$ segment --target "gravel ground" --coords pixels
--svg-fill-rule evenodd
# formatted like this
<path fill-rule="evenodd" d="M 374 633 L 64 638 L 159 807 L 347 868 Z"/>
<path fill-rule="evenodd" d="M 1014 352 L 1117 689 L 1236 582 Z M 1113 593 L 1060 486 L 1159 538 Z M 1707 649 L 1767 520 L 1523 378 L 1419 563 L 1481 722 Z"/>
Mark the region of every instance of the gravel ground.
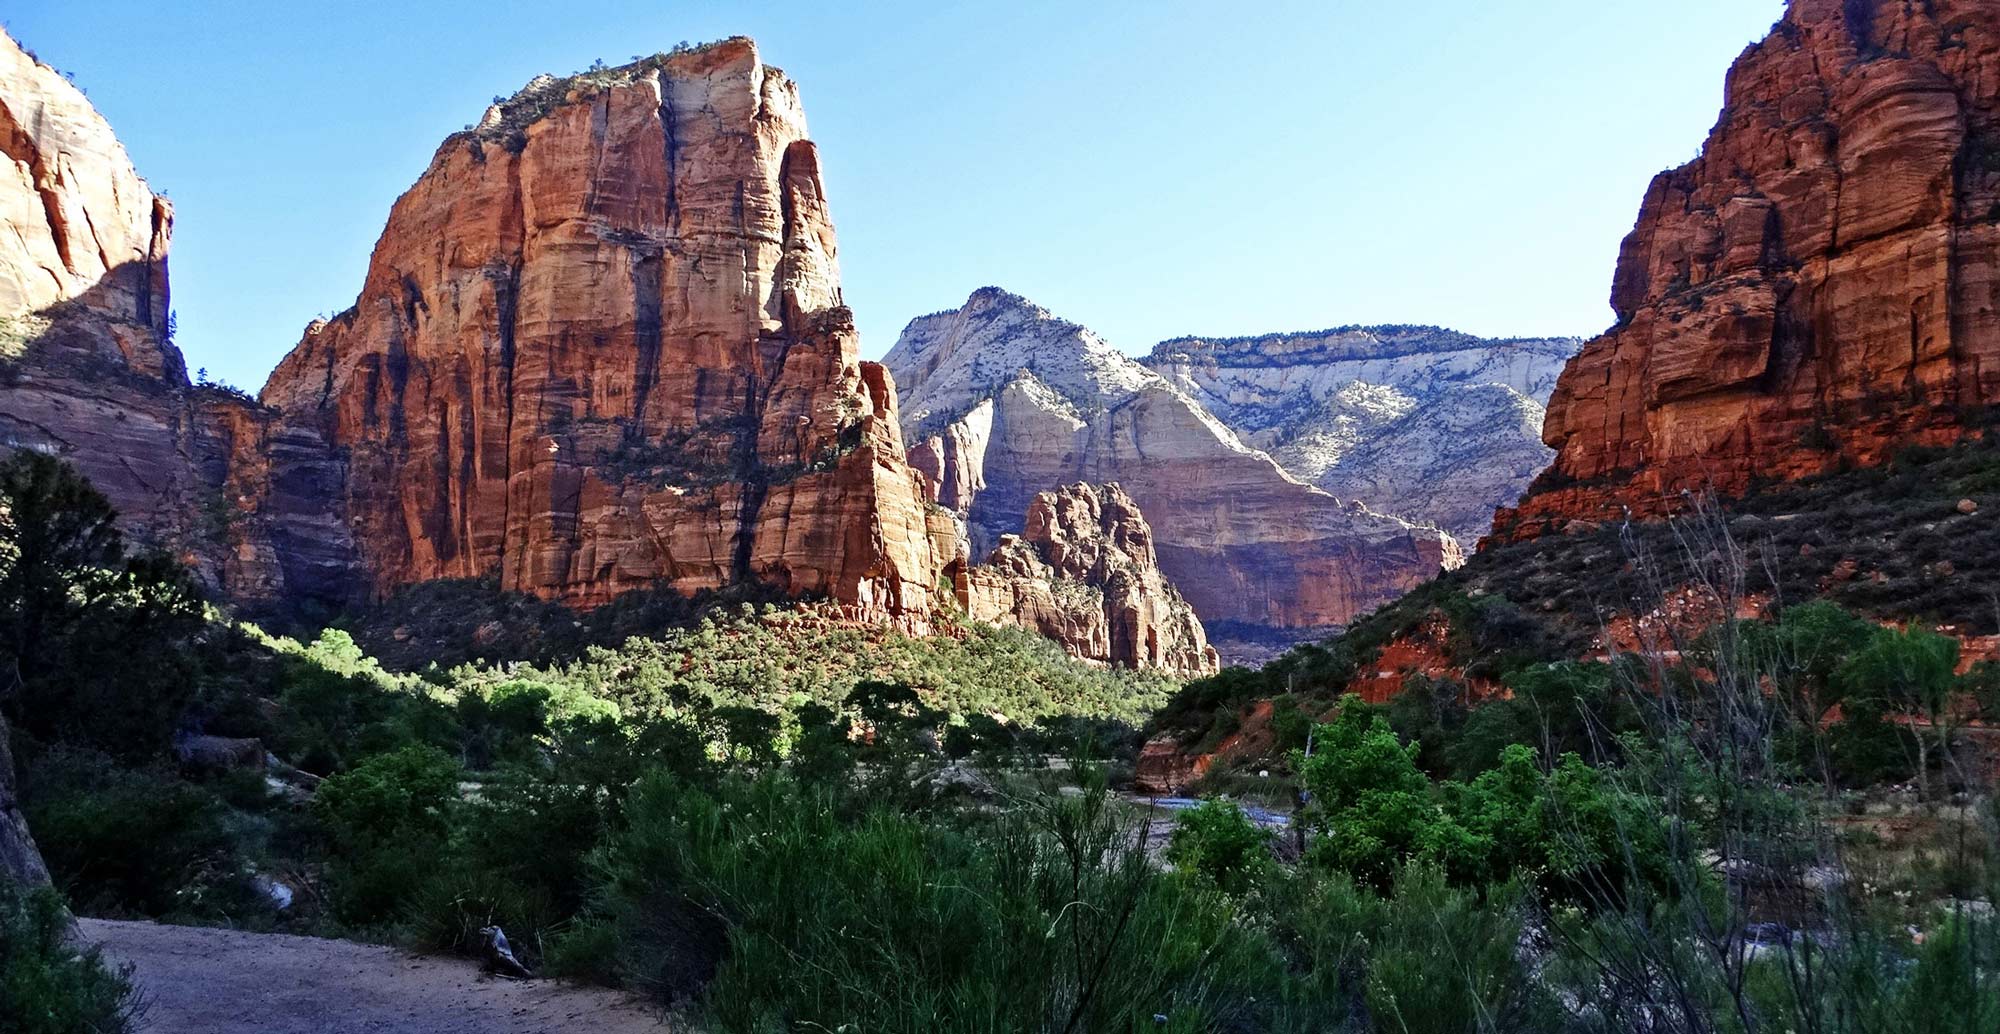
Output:
<path fill-rule="evenodd" d="M 539 1034 L 543 1032 L 587 1032 L 591 1034 L 657 1034 L 671 1030 L 654 1011 L 624 993 L 547 981 L 514 981 L 487 976 L 467 960 L 413 955 L 391 948 L 333 940 L 224 930 L 86 919 L 80 922 L 84 937 L 101 945 L 107 958 L 135 966 L 134 978 L 149 1003 L 141 1034 Z"/>

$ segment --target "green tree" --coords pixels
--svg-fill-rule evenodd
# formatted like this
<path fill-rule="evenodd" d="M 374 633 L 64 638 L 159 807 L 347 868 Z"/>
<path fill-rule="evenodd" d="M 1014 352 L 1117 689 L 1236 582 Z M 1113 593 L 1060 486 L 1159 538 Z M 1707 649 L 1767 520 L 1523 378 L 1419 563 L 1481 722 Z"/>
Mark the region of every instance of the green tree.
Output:
<path fill-rule="evenodd" d="M 755 707 L 734 705 L 717 708 L 711 713 L 711 717 L 720 730 L 731 755 L 737 759 L 758 765 L 767 765 L 775 762 L 779 755 L 779 740 L 783 725 L 779 716 Z"/>
<path fill-rule="evenodd" d="M 1918 777 L 1928 794 L 1931 776 L 1931 747 L 1934 739 L 1940 763 L 1948 763 L 1953 735 L 1953 697 L 1960 685 L 1956 672 L 1960 649 L 1957 640 L 1914 625 L 1905 629 L 1881 628 L 1838 670 L 1848 698 L 1871 698 L 1883 701 L 1892 712 L 1926 717 L 1932 738 L 1919 734 L 1914 738 L 1918 749 Z"/>
<path fill-rule="evenodd" d="M 1765 673 L 1782 699 L 1795 706 L 1799 721 L 1816 726 L 1840 702 L 1845 685 L 1837 676 L 1850 657 L 1869 643 L 1878 627 L 1829 601 L 1816 601 L 1783 609 L 1775 622 L 1744 622 L 1737 640 L 1751 653 L 1743 670 Z"/>
<path fill-rule="evenodd" d="M 803 781 L 811 783 L 842 783 L 852 772 L 856 763 L 856 752 L 850 735 L 851 724 L 846 717 L 823 705 L 807 704 L 797 710 L 794 717 L 799 729 L 790 759 L 792 772 Z"/>
<path fill-rule="evenodd" d="M 945 719 L 944 714 L 928 706 L 913 687 L 903 683 L 869 679 L 858 682 L 845 700 L 847 706 L 857 711 L 872 731 L 876 752 L 896 752 L 923 747 L 925 737 L 932 735 Z"/>
<path fill-rule="evenodd" d="M 0 509 L 6 509 L 10 519 L 0 527 L 10 541 L 4 555 L 12 562 L 0 569 L 0 646 L 15 663 L 17 682 L 32 676 L 46 660 L 44 651 L 52 635 L 73 617 L 79 602 L 73 598 L 72 589 L 121 562 L 125 553 L 115 523 L 116 513 L 106 499 L 69 466 L 52 457 L 30 450 L 18 450 L 0 464 Z"/>
<path fill-rule="evenodd" d="M 1376 886 L 1386 886 L 1402 862 L 1413 854 L 1439 813 L 1429 781 L 1414 762 L 1418 747 L 1403 745 L 1383 717 L 1351 696 L 1344 698 L 1333 720 L 1316 728 L 1313 753 L 1294 752 L 1293 763 L 1310 795 L 1308 820 L 1320 833 L 1312 848 L 1314 859 Z"/>
<path fill-rule="evenodd" d="M 189 646 L 206 621 L 201 601 L 184 569 L 156 553 L 127 557 L 115 526 L 115 510 L 80 474 L 56 459 L 30 451 L 18 451 L 0 463 L 0 538 L 0 692 L 18 728 L 37 739 L 70 741 L 98 747 L 130 760 L 163 754 L 191 696 L 194 678 Z"/>

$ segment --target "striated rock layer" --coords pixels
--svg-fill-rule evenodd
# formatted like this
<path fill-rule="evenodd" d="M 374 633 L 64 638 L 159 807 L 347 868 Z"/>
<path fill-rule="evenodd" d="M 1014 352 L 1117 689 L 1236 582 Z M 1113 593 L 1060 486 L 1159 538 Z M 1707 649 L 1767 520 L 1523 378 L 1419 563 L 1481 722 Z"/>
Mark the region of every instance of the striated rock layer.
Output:
<path fill-rule="evenodd" d="M 1611 294 L 1618 325 L 1586 347 L 1564 373 L 1549 406 L 1544 433 L 1557 458 L 1516 511 L 1501 514 L 1494 528 L 1502 538 L 1531 537 L 1576 519 L 1663 512 L 1684 488 L 1738 493 L 1760 478 L 1796 478 L 1847 463 L 1876 464 L 1904 445 L 1946 443 L 1982 429 L 1982 409 L 2000 400 L 2000 9 L 1988 0 L 1794 0 L 1769 37 L 1744 52 L 1729 73 L 1726 105 L 1699 158 L 1654 179 L 1621 254 Z"/>
<path fill-rule="evenodd" d="M 121 510 L 137 516 L 180 505 L 185 491 L 173 481 L 187 473 L 181 447 L 188 415 L 178 390 L 187 384 L 181 356 L 168 340 L 167 254 L 173 229 L 171 205 L 148 190 L 108 125 L 74 86 L 0 33 L 0 148 L 7 160 L 0 170 L 0 373 L 0 444 L 68 452 L 85 465 Z"/>
<path fill-rule="evenodd" d="M 852 317 L 840 303 L 833 228 L 794 86 L 741 38 L 564 80 L 542 77 L 440 148 L 429 169 L 393 209 L 354 308 L 310 328 L 255 401 L 189 383 L 168 328 L 165 261 L 171 210 L 144 188 L 108 127 L 71 86 L 7 41 L 0 49 L 0 132 L 13 172 L 0 180 L 0 424 L 1 444 L 62 453 L 109 495 L 137 539 L 174 548 L 231 598 L 293 607 L 313 601 L 336 605 L 422 579 L 497 576 L 502 586 L 588 607 L 635 588 L 701 589 L 748 581 L 834 598 L 862 616 L 925 626 L 956 529 L 926 508 L 902 450 L 893 386 L 883 368 L 860 361 Z"/>
<path fill-rule="evenodd" d="M 332 458 L 309 431 L 280 428 L 275 414 L 227 391 L 189 384 L 180 352 L 171 342 L 167 263 L 172 226 L 172 207 L 145 187 L 109 126 L 67 80 L 0 33 L 0 146 L 9 162 L 0 171 L 0 441 L 0 451 L 26 447 L 59 455 L 83 471 L 119 510 L 124 531 L 138 544 L 171 550 L 236 599 L 339 598 L 348 589 L 345 529 L 330 520 L 318 490 Z M 274 480 L 264 468 L 270 455 L 290 459 L 288 475 Z"/>
<path fill-rule="evenodd" d="M 1511 505 L 1554 455 L 1541 441 L 1544 406 L 1562 369 L 1582 344 L 1580 339 L 1484 339 L 1431 326 L 1383 326 L 1221 339 L 1183 338 L 1160 343 L 1144 363 L 1204 406 L 1250 445 L 1268 452 L 1291 474 L 1340 498 L 1362 499 L 1372 510 L 1436 524 L 1468 547 L 1489 530 L 1496 507 Z"/>
<path fill-rule="evenodd" d="M 122 145 L 82 93 L 52 68 L 43 65 L 0 32 L 0 150 L 8 161 L 0 171 L 0 235 L 8 260 L 0 264 L 0 315 L 33 312 L 64 302 L 165 334 L 168 312 L 166 260 L 172 225 L 172 205 L 154 195 L 137 175 Z M 133 355 L 131 364 L 155 375 L 173 359 L 155 341 L 152 356 Z"/>
<path fill-rule="evenodd" d="M 421 179 L 394 205 L 355 307 L 311 327 L 266 383 L 261 400 L 327 439 L 349 467 L 340 498 L 373 590 L 429 579 L 498 575 L 501 586 L 588 607 L 629 590 L 665 584 L 686 592 L 752 580 L 795 594 L 819 593 L 872 613 L 920 624 L 930 612 L 937 573 L 931 530 L 899 437 L 894 390 L 882 368 L 859 361 L 856 330 L 840 300 L 833 228 L 796 88 L 741 38 L 562 80 L 543 77 L 443 144 Z"/>
<path fill-rule="evenodd" d="M 1050 637 L 1079 659 L 1118 666 L 1152 668 L 1187 675 L 1209 674 L 1220 668 L 1216 650 L 1208 645 L 1202 623 L 1158 568 L 1153 532 L 1138 507 L 1120 486 L 1077 483 L 1037 494 L 1027 511 L 1023 535 L 1003 535 L 984 565 L 957 571 L 954 580 L 959 603 L 973 620 L 1021 626 Z"/>
<path fill-rule="evenodd" d="M 1159 565 L 1213 632 L 1219 622 L 1246 626 L 1283 637 L 1287 629 L 1307 636 L 1341 624 L 1460 560 L 1458 546 L 1448 535 L 1334 497 L 1289 475 L 1268 455 L 1252 448 L 1187 394 L 1078 325 L 1064 321 L 1017 296 L 990 287 L 974 293 L 962 308 L 914 320 L 885 360 L 905 394 L 903 417 L 913 460 L 934 500 L 965 518 L 975 556 L 1014 531 L 1036 494 L 1075 481 L 1119 482 L 1156 531 Z"/>

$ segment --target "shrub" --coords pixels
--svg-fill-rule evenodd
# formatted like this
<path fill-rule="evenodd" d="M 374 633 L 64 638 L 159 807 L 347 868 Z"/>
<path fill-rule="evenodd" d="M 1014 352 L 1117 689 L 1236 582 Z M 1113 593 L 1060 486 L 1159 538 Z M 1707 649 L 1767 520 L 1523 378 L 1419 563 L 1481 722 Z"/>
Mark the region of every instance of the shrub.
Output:
<path fill-rule="evenodd" d="M 1340 875 L 1310 869 L 1268 881 L 1260 898 L 1269 911 L 1263 916 L 1286 959 L 1285 979 L 1274 995 L 1282 1000 L 1267 1029 L 1287 1031 L 1404 1031 L 1446 1034 L 1563 1030 L 1543 981 L 1530 978 L 1518 947 L 1528 911 L 1519 891 L 1510 886 L 1465 890 L 1451 886 L 1442 870 L 1428 862 L 1412 862 L 1399 869 L 1388 888 L 1380 892 Z"/>
<path fill-rule="evenodd" d="M 1396 874 L 1392 896 L 1374 901 L 1365 919 L 1369 947 L 1363 995 L 1376 1029 L 1414 1034 L 1457 1034 L 1461 1032 L 1552 1029 L 1535 1022 L 1535 1014 L 1545 1008 L 1522 966 L 1516 947 L 1523 926 L 1516 891 L 1503 885 L 1485 894 L 1449 887 L 1442 869 L 1419 861 Z"/>
<path fill-rule="evenodd" d="M 120 1034 L 133 1028 L 143 1011 L 129 980 L 129 969 L 115 969 L 105 963 L 96 947 L 80 949 L 69 941 L 69 920 L 58 897 L 49 890 L 29 890 L 0 877 L 0 1013 L 10 1034 Z"/>
<path fill-rule="evenodd" d="M 161 771 L 120 769 L 107 755 L 82 749 L 58 748 L 33 761 L 25 780 L 24 809 L 54 879 L 84 910 L 115 914 L 244 919 L 269 910 L 252 885 L 242 850 L 242 834 L 227 807 L 214 794 Z"/>
<path fill-rule="evenodd" d="M 1181 814 L 1166 853 L 1167 858 L 1181 871 L 1197 874 L 1230 893 L 1242 893 L 1248 890 L 1270 859 L 1268 847 L 1271 834 L 1258 826 L 1236 805 L 1228 801 L 1210 800 Z"/>
<path fill-rule="evenodd" d="M 716 1030 L 849 1029 L 895 1032 L 1152 1029 L 1157 1014 L 1168 1030 L 1189 1031 L 1254 1020 L 1257 989 L 1275 987 L 1274 959 L 1237 922 L 1224 897 L 1194 881 L 1168 879 L 1154 869 L 1110 808 L 1101 787 L 1078 798 L 1050 798 L 989 822 L 942 823 L 870 808 L 852 811 L 834 795 L 773 776 L 751 783 L 729 780 L 715 797 L 673 779 L 648 779 L 628 804 L 628 828 L 614 837 L 605 859 L 610 880 L 602 923 L 616 930 L 618 968 L 633 984 L 670 1000 L 699 994 Z M 612 939 L 595 923 L 584 936 L 599 946 Z"/>
<path fill-rule="evenodd" d="M 587 858 L 604 836 L 606 804 L 598 788 L 511 775 L 482 786 L 477 797 L 454 810 L 448 848 L 436 869 L 424 879 L 409 908 L 415 938 L 422 947 L 468 952 L 478 949 L 482 927 L 502 926 L 523 963 L 539 966 L 556 931 L 582 908 L 592 880 Z"/>
<path fill-rule="evenodd" d="M 312 808 L 333 851 L 328 878 L 334 911 L 346 923 L 369 924 L 391 919 L 442 863 L 453 808 L 458 800 L 459 767 L 451 758 L 430 747 L 413 746 L 367 759 L 348 772 L 329 778 L 320 786 Z"/>

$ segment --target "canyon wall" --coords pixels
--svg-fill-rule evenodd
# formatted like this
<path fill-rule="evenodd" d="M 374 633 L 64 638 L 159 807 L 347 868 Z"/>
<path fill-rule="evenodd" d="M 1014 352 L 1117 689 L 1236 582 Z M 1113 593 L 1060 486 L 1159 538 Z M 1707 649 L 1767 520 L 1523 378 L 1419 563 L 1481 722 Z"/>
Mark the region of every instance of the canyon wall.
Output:
<path fill-rule="evenodd" d="M 193 490 L 183 449 L 189 435 L 184 363 L 168 338 L 167 256 L 172 232 L 172 205 L 147 189 L 110 127 L 73 85 L 0 33 L 0 150 L 7 160 L 0 170 L 0 446 L 59 452 L 82 464 L 122 512 L 150 522 L 183 508 Z"/>
<path fill-rule="evenodd" d="M 942 563 L 958 553 L 952 521 L 926 509 L 902 449 L 893 387 L 882 367 L 860 361 L 853 320 L 840 301 L 834 234 L 795 87 L 739 38 L 560 80 L 543 76 L 441 147 L 428 170 L 394 206 L 354 308 L 311 326 L 256 400 L 190 381 L 171 336 L 165 265 L 172 209 L 144 186 L 107 124 L 69 83 L 8 40 L 0 48 L 0 139 L 10 160 L 0 191 L 0 446 L 51 451 L 76 465 L 113 501 L 131 538 L 173 550 L 230 600 L 276 607 L 341 606 L 425 579 L 496 577 L 502 586 L 587 607 L 637 587 L 691 591 L 748 581 L 844 602 L 856 615 L 922 629 L 933 609 Z"/>
<path fill-rule="evenodd" d="M 1035 494 L 1076 481 L 1120 483 L 1155 531 L 1159 565 L 1219 641 L 1222 627 L 1245 641 L 1242 649 L 1224 649 L 1229 660 L 1254 659 L 1256 642 L 1268 648 L 1320 635 L 1461 560 L 1457 544 L 1446 534 L 1336 498 L 1287 474 L 1270 456 L 1251 447 L 1186 393 L 1076 324 L 1063 321 L 1017 296 L 990 287 L 974 293 L 962 308 L 914 320 L 885 359 L 904 395 L 903 417 L 913 465 L 923 472 L 930 497 L 966 520 L 974 557 L 990 550 L 1002 535 L 1017 532 Z"/>
<path fill-rule="evenodd" d="M 860 361 L 853 319 L 841 304 L 833 227 L 796 87 L 742 38 L 563 79 L 542 76 L 441 146 L 428 169 L 392 209 L 355 306 L 313 326 L 273 373 L 260 400 L 328 441 L 347 468 L 338 492 L 372 592 L 427 579 L 497 576 L 502 587 L 589 607 L 633 589 L 667 586 L 686 592 L 748 582 L 836 599 L 863 613 L 921 626 L 932 610 L 939 548 L 901 448 L 893 387 L 880 367 Z"/>
<path fill-rule="evenodd" d="M 1198 617 L 1159 570 L 1152 530 L 1138 507 L 1120 486 L 1077 483 L 1037 494 L 1029 506 L 1021 535 L 1003 535 L 983 565 L 957 570 L 954 580 L 958 601 L 971 619 L 997 624 L 1011 624 L 1044 634 L 1082 660 L 1116 666 L 1156 669 L 1184 675 L 1211 674 L 1220 666 Z"/>
<path fill-rule="evenodd" d="M 352 589 L 345 529 L 328 512 L 319 490 L 338 478 L 337 463 L 310 431 L 281 427 L 274 413 L 223 389 L 191 384 L 172 333 L 167 261 L 173 222 L 171 205 L 148 189 L 109 126 L 78 89 L 0 32 L 0 148 L 8 160 L 0 172 L 0 452 L 24 447 L 60 456 L 83 472 L 119 511 L 122 531 L 140 548 L 165 548 L 233 598 L 258 604 L 309 598 L 337 603 Z M 265 465 L 275 455 L 287 472 L 273 479 Z"/>
<path fill-rule="evenodd" d="M 1575 520 L 1663 513 L 1685 489 L 1740 493 L 1762 479 L 1790 479 L 1850 464 L 1877 464 L 1908 444 L 1944 444 L 1983 430 L 2000 395 L 2000 9 L 1988 0 L 1794 0 L 1768 38 L 1746 50 L 1729 72 L 1725 106 L 1698 159 L 1655 178 L 1620 256 L 1610 296 L 1618 323 L 1571 362 L 1551 399 L 1543 435 L 1558 455 L 1520 506 L 1495 520 L 1500 538 L 1532 537 Z"/>
<path fill-rule="evenodd" d="M 1287 472 L 1340 498 L 1363 500 L 1372 510 L 1436 524 L 1469 549 L 1490 527 L 1496 508 L 1513 504 L 1554 454 L 1541 440 L 1545 404 L 1563 367 L 1583 343 L 1578 339 L 1484 339 L 1432 326 L 1381 326 L 1221 339 L 1187 337 L 1160 343 L 1143 363 L 1197 401 L 1254 447 L 1269 453 Z"/>

